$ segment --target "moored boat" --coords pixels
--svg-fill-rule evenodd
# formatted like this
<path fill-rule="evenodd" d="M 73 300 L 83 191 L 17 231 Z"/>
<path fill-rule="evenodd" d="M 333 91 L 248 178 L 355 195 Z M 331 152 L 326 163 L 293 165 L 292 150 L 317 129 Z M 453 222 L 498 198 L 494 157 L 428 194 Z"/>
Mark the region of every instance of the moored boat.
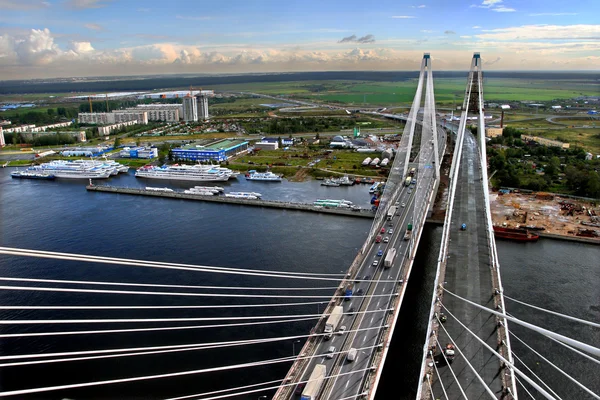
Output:
<path fill-rule="evenodd" d="M 11 176 L 12 178 L 21 179 L 33 179 L 52 180 L 56 178 L 53 174 L 46 172 L 35 172 L 24 170 L 26 171 L 17 171 L 11 172 Z"/>
<path fill-rule="evenodd" d="M 509 228 L 497 226 L 493 226 L 494 232 L 496 238 L 518 241 L 533 242 L 537 241 L 540 236 L 525 229 L 519 228 Z"/>
<path fill-rule="evenodd" d="M 255 170 L 250 170 L 245 176 L 247 180 L 261 181 L 272 182 L 281 182 L 281 177 L 269 171 L 265 172 L 258 172 Z"/>

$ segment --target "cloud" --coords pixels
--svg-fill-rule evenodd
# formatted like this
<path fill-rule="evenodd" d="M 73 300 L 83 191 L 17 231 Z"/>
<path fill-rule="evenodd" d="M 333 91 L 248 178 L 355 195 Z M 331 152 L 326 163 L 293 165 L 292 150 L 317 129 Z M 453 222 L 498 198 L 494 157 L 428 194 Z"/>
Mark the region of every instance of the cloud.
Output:
<path fill-rule="evenodd" d="M 501 57 L 497 57 L 497 58 L 491 61 L 486 61 L 484 65 L 486 66 L 490 66 L 500 61 L 501 59 Z"/>
<path fill-rule="evenodd" d="M 411 8 L 420 8 L 420 9 L 428 7 L 425 5 L 420 5 L 418 6 L 411 6 Z"/>
<path fill-rule="evenodd" d="M 422 30 L 419 32 L 426 33 L 433 33 L 436 31 L 432 30 Z"/>
<path fill-rule="evenodd" d="M 556 13 L 535 13 L 527 14 L 530 16 L 571 16 L 578 15 L 578 13 L 568 12 L 560 12 Z"/>
<path fill-rule="evenodd" d="M 0 10 L 19 11 L 26 11 L 45 8 L 49 6 L 49 4 L 47 1 L 37 0 L 0 0 Z"/>
<path fill-rule="evenodd" d="M 463 35 L 459 37 L 463 39 L 469 39 L 473 37 L 469 35 Z"/>
<path fill-rule="evenodd" d="M 212 17 L 208 16 L 187 16 L 177 15 L 176 18 L 179 19 L 186 20 L 203 21 L 212 19 Z"/>
<path fill-rule="evenodd" d="M 415 16 L 403 15 L 396 15 L 398 16 L 393 16 L 390 18 L 397 19 L 411 19 L 416 18 Z"/>
<path fill-rule="evenodd" d="M 554 40 L 570 40 L 575 39 L 592 40 L 596 40 L 600 39 L 600 25 L 585 25 L 526 25 L 518 27 L 501 28 L 489 30 L 486 30 L 482 33 L 474 36 L 480 39 L 492 39 L 506 41 L 518 41 L 535 39 Z"/>
<path fill-rule="evenodd" d="M 108 2 L 113 0 L 67 0 L 65 3 L 67 7 L 77 9 L 102 8 L 106 6 Z"/>
<path fill-rule="evenodd" d="M 338 43 L 358 43 L 365 44 L 374 43 L 375 39 L 374 35 L 370 34 L 369 34 L 362 37 L 357 37 L 356 35 L 352 35 L 347 37 L 345 37 L 338 41 Z"/>
<path fill-rule="evenodd" d="M 474 26 L 473 25 L 472 29 L 481 29 L 481 26 L 476 26 L 478 25 Z"/>
<path fill-rule="evenodd" d="M 84 24 L 84 27 L 89 29 L 92 30 L 101 31 L 105 29 L 100 25 L 95 23 L 86 23 L 88 24 Z"/>
<path fill-rule="evenodd" d="M 517 9 L 506 7 L 496 7 L 498 8 L 493 8 L 492 11 L 497 12 L 515 12 L 516 10 Z"/>
<path fill-rule="evenodd" d="M 456 33 L 456 32 L 451 30 L 448 30 L 444 31 L 444 34 L 449 35 L 455 35 Z"/>

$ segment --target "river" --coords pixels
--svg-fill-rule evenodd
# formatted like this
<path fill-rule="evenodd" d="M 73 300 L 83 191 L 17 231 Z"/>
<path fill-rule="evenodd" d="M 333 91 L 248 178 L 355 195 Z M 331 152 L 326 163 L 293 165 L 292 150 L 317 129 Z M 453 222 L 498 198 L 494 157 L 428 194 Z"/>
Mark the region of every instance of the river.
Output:
<path fill-rule="evenodd" d="M 319 273 L 343 273 L 354 258 L 370 229 L 370 220 L 291 211 L 87 192 L 83 182 L 13 180 L 9 168 L 0 170 L 0 245 L 5 246 L 96 255 L 229 267 Z M 542 239 L 538 244 L 497 243 L 506 293 L 519 299 L 590 320 L 599 320 L 600 251 L 596 246 Z M 289 356 L 302 345 L 291 341 L 230 348 L 0 368 L 1 391 L 193 370 Z M 245 298 L 132 295 L 1 290 L 1 305 L 147 305 L 158 306 L 239 304 L 237 309 L 78 310 L 0 310 L 2 320 L 18 319 L 179 318 L 296 314 L 311 314 L 322 310 L 319 305 L 264 308 L 254 312 L 243 305 L 294 301 L 268 299 L 260 296 Z M 314 288 L 306 291 L 278 291 L 269 293 L 330 296 L 332 283 L 324 282 L 218 274 L 6 256 L 0 256 L 2 277 L 193 285 Z M 429 227 L 425 230 L 384 374 L 378 398 L 414 398 L 441 228 Z M 194 329 L 160 332 L 2 338 L 0 345 L 2 356 L 25 354 L 202 343 L 304 334 L 309 332 L 315 321 L 233 328 Z M 87 388 L 64 390 L 22 397 L 36 399 L 167 398 L 279 379 L 285 374 L 290 364 L 281 364 Z M 264 183 L 239 180 L 227 185 L 233 190 L 262 192 L 265 199 L 309 202 L 318 198 L 347 199 L 361 206 L 369 206 L 368 185 L 334 188 L 320 186 L 318 181 L 298 183 Z M 1 324 L 1 334 L 22 334 L 38 332 L 185 325 L 199 325 L 194 323 L 151 323 L 130 324 Z M 508 310 L 527 320 L 598 345 L 598 331 L 540 315 L 507 301 Z M 583 360 L 552 347 L 551 357 L 588 384 L 599 385 Z M 189 187 L 185 184 L 138 180 L 131 173 L 110 179 L 112 185 L 136 187 L 150 186 Z M 540 365 L 514 343 L 514 349 L 553 382 L 564 382 Z M 89 288 L 81 285 L 4 281 L 1 285 Z M 542 339 L 514 327 L 515 332 L 536 349 L 549 347 Z M 159 289 L 111 287 L 107 289 L 220 293 L 224 290 Z M 561 383 L 559 393 L 576 393 L 571 386 Z M 258 398 L 259 394 L 240 398 Z"/>

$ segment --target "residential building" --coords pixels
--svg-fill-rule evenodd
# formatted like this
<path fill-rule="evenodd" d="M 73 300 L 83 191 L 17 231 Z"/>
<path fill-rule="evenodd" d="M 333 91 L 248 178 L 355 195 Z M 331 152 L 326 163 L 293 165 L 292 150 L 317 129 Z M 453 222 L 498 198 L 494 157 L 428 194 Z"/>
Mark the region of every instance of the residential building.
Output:
<path fill-rule="evenodd" d="M 147 125 L 148 123 L 148 116 L 147 111 L 139 110 L 115 110 L 111 113 L 115 114 L 114 121 L 115 123 L 126 122 L 134 120 L 137 120 L 137 123 Z"/>
<path fill-rule="evenodd" d="M 571 147 L 569 143 L 565 143 L 558 141 L 536 136 L 526 135 L 521 135 L 521 139 L 527 141 L 533 141 L 545 146 L 555 147 L 559 147 L 563 149 L 567 149 Z"/>
<path fill-rule="evenodd" d="M 499 136 L 502 136 L 503 130 L 503 128 L 493 128 L 489 127 L 491 128 L 486 128 L 486 137 L 490 137 L 491 138 Z"/>
<path fill-rule="evenodd" d="M 183 98 L 183 120 L 187 122 L 198 122 L 198 116 L 197 101 L 196 97 L 189 95 Z"/>
<path fill-rule="evenodd" d="M 208 104 L 208 99 L 206 95 L 202 94 L 196 96 L 197 108 L 197 113 L 199 120 L 200 120 L 204 121 L 209 119 Z"/>
<path fill-rule="evenodd" d="M 129 121 L 117 123 L 109 125 L 101 126 L 98 127 L 98 131 L 99 135 L 103 136 L 107 136 L 115 130 L 125 126 L 129 126 L 133 125 L 138 124 L 138 120 L 131 120 L 133 121 Z"/>
<path fill-rule="evenodd" d="M 78 113 L 78 119 L 79 123 L 94 124 L 105 125 L 115 123 L 115 117 L 113 113 Z"/>
<path fill-rule="evenodd" d="M 127 110 L 140 110 L 147 111 L 149 121 L 154 121 L 177 122 L 183 118 L 183 104 L 159 104 L 143 104 L 139 105 L 135 108 L 130 108 Z"/>
<path fill-rule="evenodd" d="M 140 110 L 115 110 L 110 113 L 79 113 L 78 118 L 80 123 L 96 124 L 101 125 L 105 125 L 131 121 L 134 120 L 141 124 L 148 124 L 148 119 L 147 112 Z"/>

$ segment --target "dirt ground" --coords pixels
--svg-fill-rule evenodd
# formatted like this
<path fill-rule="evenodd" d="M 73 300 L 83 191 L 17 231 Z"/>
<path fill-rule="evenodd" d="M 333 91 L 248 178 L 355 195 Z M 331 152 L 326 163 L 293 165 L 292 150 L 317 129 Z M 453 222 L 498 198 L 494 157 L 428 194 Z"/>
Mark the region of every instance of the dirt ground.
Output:
<path fill-rule="evenodd" d="M 598 236 L 594 238 L 600 240 L 600 207 L 589 202 L 562 197 L 554 195 L 513 193 L 500 195 L 496 192 L 490 194 L 492 217 L 494 224 L 509 227 L 533 226 L 546 228 L 541 232 L 559 235 L 570 236 L 575 236 L 583 230 L 588 230 L 588 234 L 595 231 Z"/>

